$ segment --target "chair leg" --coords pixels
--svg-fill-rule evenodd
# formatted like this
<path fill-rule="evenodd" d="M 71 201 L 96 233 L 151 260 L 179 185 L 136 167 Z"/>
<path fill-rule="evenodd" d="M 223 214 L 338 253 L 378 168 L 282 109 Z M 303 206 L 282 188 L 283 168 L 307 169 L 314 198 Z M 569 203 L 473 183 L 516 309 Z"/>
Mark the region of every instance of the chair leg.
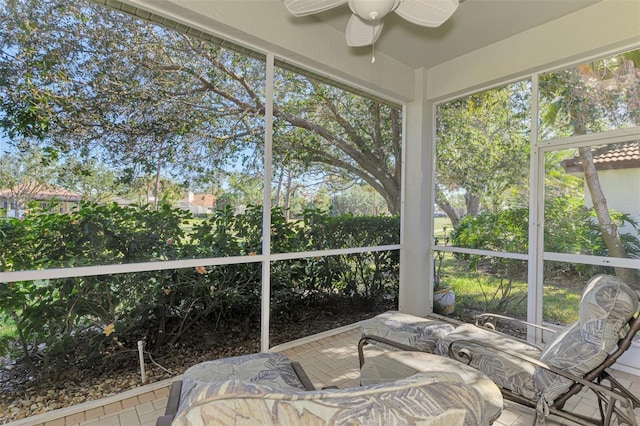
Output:
<path fill-rule="evenodd" d="M 627 424 L 633 426 L 639 426 L 634 412 L 634 408 L 640 408 L 640 400 L 619 382 L 605 371 L 598 380 L 601 385 L 603 381 L 609 382 L 609 389 L 610 389 L 626 399 L 623 401 L 607 398 L 603 395 L 598 394 L 598 404 L 600 407 L 600 413 L 605 425 L 609 425 L 615 415 L 618 419 L 618 424 Z M 607 407 L 607 412 L 604 414 L 603 405 Z"/>
<path fill-rule="evenodd" d="M 363 337 L 359 340 L 358 345 L 358 349 L 359 365 L 360 369 L 361 369 L 364 363 L 364 348 L 368 343 L 366 337 Z"/>
<path fill-rule="evenodd" d="M 624 395 L 628 399 L 632 406 L 632 408 L 640 408 L 640 400 L 637 396 L 633 394 L 627 389 L 618 381 L 613 377 L 605 371 L 601 377 L 600 382 L 607 380 L 610 384 L 609 388 Z"/>
<path fill-rule="evenodd" d="M 625 424 L 632 426 L 638 426 L 637 420 L 635 415 L 633 411 L 632 405 L 628 402 L 626 404 L 623 402 L 614 400 L 609 402 L 607 406 L 607 410 L 606 415 L 604 419 L 604 425 L 609 426 L 615 418 L 617 420 L 616 424 L 620 425 Z M 621 406 L 617 406 L 618 402 Z"/>
<path fill-rule="evenodd" d="M 595 392 L 598 399 L 599 411 L 604 425 L 609 426 L 614 419 L 614 417 L 618 420 L 616 424 L 627 424 L 633 426 L 639 426 L 634 412 L 634 408 L 640 408 L 640 401 L 636 396 L 632 394 L 615 379 L 607 373 L 605 371 L 602 376 L 598 379 L 598 383 L 602 385 L 604 380 L 609 382 L 608 388 L 623 397 L 624 401 L 608 397 L 599 392 Z"/>
<path fill-rule="evenodd" d="M 606 407 L 607 407 L 606 412 L 603 418 L 603 423 L 605 426 L 609 426 L 613 417 L 615 402 L 609 402 Z"/>

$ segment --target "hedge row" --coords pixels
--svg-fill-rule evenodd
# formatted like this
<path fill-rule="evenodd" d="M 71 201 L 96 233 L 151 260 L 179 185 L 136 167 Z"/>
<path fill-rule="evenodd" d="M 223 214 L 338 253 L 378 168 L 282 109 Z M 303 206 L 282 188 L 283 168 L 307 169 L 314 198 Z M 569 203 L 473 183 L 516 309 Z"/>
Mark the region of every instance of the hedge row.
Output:
<path fill-rule="evenodd" d="M 0 283 L 0 317 L 13 332 L 0 335 L 0 352 L 40 361 L 33 371 L 55 376 L 66 365 L 94 365 L 106 356 L 122 348 L 134 348 L 136 340 L 143 339 L 156 354 L 174 347 L 188 333 L 232 327 L 248 334 L 260 318 L 261 262 L 240 264 L 6 283 Z M 157 211 L 135 206 L 85 204 L 73 214 L 39 214 L 0 222 L 0 260 L 3 271 L 59 268 L 212 257 L 249 256 L 260 253 L 262 248 L 262 207 L 250 207 L 242 214 L 234 214 L 230 207 L 216 212 L 207 221 L 194 220 L 188 212 L 164 206 Z M 309 306 L 340 309 L 339 300 L 350 305 L 348 309 L 371 309 L 397 292 L 399 256 L 397 250 L 270 262 L 272 315 L 279 320 L 297 320 Z M 399 242 L 399 217 L 333 217 L 325 212 L 307 210 L 299 221 L 286 221 L 280 209 L 272 209 L 271 251 L 277 253 L 392 244 Z"/>

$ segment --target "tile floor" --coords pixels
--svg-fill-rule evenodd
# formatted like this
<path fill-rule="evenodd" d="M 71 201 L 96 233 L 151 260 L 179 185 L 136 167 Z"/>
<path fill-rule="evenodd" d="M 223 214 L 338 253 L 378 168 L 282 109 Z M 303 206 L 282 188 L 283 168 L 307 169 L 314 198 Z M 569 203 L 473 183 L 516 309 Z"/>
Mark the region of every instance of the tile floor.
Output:
<path fill-rule="evenodd" d="M 145 386 L 114 396 L 47 413 L 7 424 L 7 426 L 67 426 L 76 425 L 99 426 L 153 426 L 157 417 L 163 414 L 172 379 Z M 292 359 L 300 362 L 316 387 L 335 386 L 342 388 L 359 386 L 357 347 L 359 336 L 359 328 L 356 324 L 276 347 L 272 350 L 284 352 Z M 494 425 L 499 426 L 533 425 L 533 410 L 505 401 L 505 409 Z M 597 408 L 594 397 L 578 395 L 568 402 L 586 414 L 595 414 Z M 640 377 L 616 371 L 615 376 L 636 394 L 640 394 Z M 573 424 L 558 418 L 550 417 L 546 424 L 550 426 Z M 636 413 L 640 419 L 640 408 Z"/>

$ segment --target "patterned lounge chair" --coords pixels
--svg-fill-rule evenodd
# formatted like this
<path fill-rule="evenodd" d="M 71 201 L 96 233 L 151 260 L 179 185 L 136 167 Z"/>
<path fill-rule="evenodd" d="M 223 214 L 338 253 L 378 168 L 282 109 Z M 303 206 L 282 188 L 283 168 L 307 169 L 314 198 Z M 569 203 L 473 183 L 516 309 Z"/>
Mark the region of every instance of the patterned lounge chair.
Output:
<path fill-rule="evenodd" d="M 599 275 L 589 280 L 582 293 L 578 320 L 555 335 L 551 341 L 542 348 L 486 328 L 469 325 L 460 326 L 439 341 L 436 348 L 436 353 L 463 361 L 483 372 L 501 387 L 504 398 L 535 408 L 538 420 L 541 424 L 550 413 L 583 424 L 608 425 L 615 420 L 620 424 L 638 425 L 633 409 L 640 408 L 640 400 L 606 371 L 629 347 L 634 336 L 640 329 L 639 303 L 638 294 L 618 278 L 606 275 Z M 593 418 L 571 412 L 565 408 L 566 401 L 585 387 L 597 396 L 600 418 Z"/>
<path fill-rule="evenodd" d="M 589 280 L 583 291 L 579 311 L 579 320 L 554 335 L 549 343 L 541 347 L 496 331 L 492 321 L 499 320 L 514 321 L 541 329 L 547 333 L 555 333 L 551 329 L 494 314 L 486 314 L 479 317 L 485 326 L 458 323 L 451 324 L 441 321 L 421 318 L 395 312 L 385 313 L 363 323 L 361 328 L 362 338 L 359 344 L 360 365 L 364 363 L 363 346 L 372 343 L 406 351 L 420 351 L 429 352 L 459 360 L 481 371 L 499 386 L 505 398 L 536 409 L 537 421 L 541 423 L 551 413 L 584 425 L 608 425 L 616 421 L 620 424 L 639 425 L 633 409 L 640 408 L 640 400 L 606 371 L 630 347 L 632 339 L 640 331 L 639 296 L 623 281 L 613 276 L 599 275 Z M 564 407 L 568 400 L 585 388 L 594 393 L 598 400 L 599 418 L 593 418 L 574 413 Z"/>

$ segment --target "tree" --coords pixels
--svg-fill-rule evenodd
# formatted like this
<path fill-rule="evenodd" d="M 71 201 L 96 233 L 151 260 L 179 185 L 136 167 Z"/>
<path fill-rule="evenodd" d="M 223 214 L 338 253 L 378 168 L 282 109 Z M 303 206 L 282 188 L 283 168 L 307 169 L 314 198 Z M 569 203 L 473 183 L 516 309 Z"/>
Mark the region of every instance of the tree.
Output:
<path fill-rule="evenodd" d="M 544 76 L 541 82 L 541 94 L 547 101 L 547 108 L 544 112 L 544 121 L 547 125 L 555 127 L 568 127 L 575 136 L 615 128 L 626 122 L 636 126 L 640 125 L 640 49 L 627 53 Z M 592 200 L 604 241 L 611 256 L 624 258 L 628 256 L 621 241 L 617 225 L 611 218 L 605 195 L 601 187 L 591 148 L 582 146 L 578 148 L 585 179 Z M 632 285 L 638 285 L 639 279 L 635 271 L 623 268 L 615 268 L 617 276 Z"/>
<path fill-rule="evenodd" d="M 156 211 L 161 204 L 175 205 L 180 199 L 184 197 L 185 191 L 184 185 L 175 182 L 170 179 L 162 177 L 158 178 L 158 175 L 148 175 L 135 178 L 127 184 L 128 189 L 123 191 L 121 194 L 124 198 L 135 202 L 141 205 L 149 205 Z"/>
<path fill-rule="evenodd" d="M 225 203 L 235 206 L 262 205 L 264 190 L 264 184 L 262 176 L 256 176 L 252 174 L 247 174 L 239 172 L 233 172 L 228 175 L 229 188 L 225 193 L 223 199 Z"/>
<path fill-rule="evenodd" d="M 368 186 L 364 185 L 354 185 L 331 197 L 332 213 L 336 215 L 351 213 L 358 215 L 374 216 L 378 216 L 384 213 L 384 200 Z"/>
<path fill-rule="evenodd" d="M 368 184 L 383 197 L 391 214 L 398 214 L 400 210 L 401 180 L 401 122 L 399 110 L 293 73 L 283 71 L 274 112 L 285 138 L 278 134 L 274 146 L 277 153 L 287 153 L 305 166 L 320 165 L 325 173 L 331 176 L 333 182 L 343 182 L 349 187 L 354 180 Z M 298 94 L 298 99 L 292 98 L 290 94 Z"/>
<path fill-rule="evenodd" d="M 1 125 L 10 134 L 21 134 L 43 140 L 63 150 L 77 150 L 86 156 L 99 155 L 117 165 L 129 165 L 130 174 L 145 175 L 153 170 L 158 178 L 162 169 L 178 173 L 186 169 L 207 175 L 233 155 L 237 158 L 233 163 L 250 164 L 252 155 L 260 154 L 264 130 L 264 67 L 263 62 L 185 35 L 166 30 L 93 4 L 5 0 L 6 6 L 0 17 L 9 30 L 2 31 L 2 56 L 0 60 L 0 73 L 4 98 Z M 282 138 L 274 138 L 275 164 L 284 164 L 280 153 L 287 150 L 289 160 L 306 167 L 321 166 L 330 174 L 348 181 L 364 180 L 384 197 L 391 213 L 398 213 L 400 204 L 400 161 L 401 133 L 400 111 L 288 71 L 281 71 L 278 76 L 274 111 Z"/>
<path fill-rule="evenodd" d="M 455 227 L 463 215 L 476 216 L 481 208 L 495 211 L 504 207 L 505 200 L 514 195 L 507 190 L 518 190 L 518 199 L 526 199 L 529 155 L 529 82 L 521 82 L 500 88 L 490 90 L 461 99 L 439 105 L 437 111 L 436 158 L 436 188 L 435 202 L 450 219 Z M 463 194 L 467 211 L 461 212 L 453 206 L 452 197 Z"/>
<path fill-rule="evenodd" d="M 57 185 L 70 191 L 80 194 L 83 201 L 101 204 L 112 201 L 115 196 L 121 195 L 124 190 L 123 186 L 118 177 L 113 171 L 100 164 L 95 160 L 91 160 L 83 162 L 74 158 L 69 158 L 56 169 L 56 173 L 55 181 Z"/>
<path fill-rule="evenodd" d="M 51 181 L 54 176 L 55 165 L 54 160 L 47 156 L 44 151 L 36 148 L 32 149 L 27 149 L 11 154 L 4 154 L 0 159 L 0 190 L 5 190 L 13 206 L 14 211 L 13 216 L 17 218 L 21 216 L 20 212 L 25 210 L 27 203 L 32 200 L 36 194 L 51 186 Z"/>
<path fill-rule="evenodd" d="M 225 144 L 216 144 L 214 116 L 210 112 L 216 105 L 203 95 L 183 96 L 182 81 L 175 81 L 169 73 L 147 66 L 171 42 L 172 33 L 95 5 L 68 3 L 6 0 L 0 13 L 2 54 L 0 58 L 0 78 L 2 93 L 1 125 L 9 135 L 26 135 L 34 143 L 41 142 L 62 152 L 75 152 L 86 158 L 98 158 L 118 169 L 131 180 L 138 176 L 156 173 L 156 193 L 164 170 L 180 174 L 180 169 L 166 165 L 190 165 L 193 157 L 207 158 L 209 165 L 223 157 Z M 190 108 L 186 106 L 199 102 L 207 108 Z M 181 48 L 174 44 L 174 52 Z"/>

